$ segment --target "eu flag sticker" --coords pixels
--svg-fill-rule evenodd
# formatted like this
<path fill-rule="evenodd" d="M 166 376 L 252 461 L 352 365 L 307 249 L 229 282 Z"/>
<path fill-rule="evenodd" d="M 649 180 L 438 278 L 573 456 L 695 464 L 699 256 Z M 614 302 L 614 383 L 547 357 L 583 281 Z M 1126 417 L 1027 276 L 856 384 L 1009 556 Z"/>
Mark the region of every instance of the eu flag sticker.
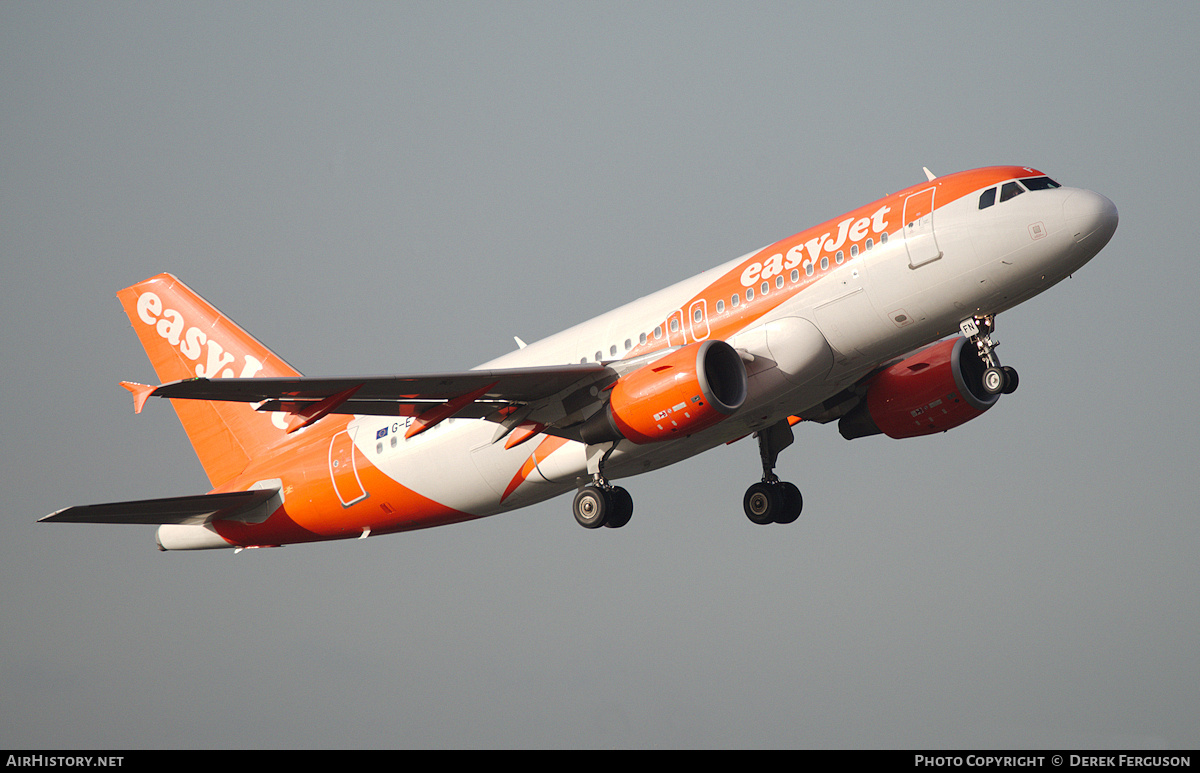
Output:
<path fill-rule="evenodd" d="M 376 438 L 377 440 L 386 437 L 390 429 L 386 426 L 385 427 L 377 431 Z"/>

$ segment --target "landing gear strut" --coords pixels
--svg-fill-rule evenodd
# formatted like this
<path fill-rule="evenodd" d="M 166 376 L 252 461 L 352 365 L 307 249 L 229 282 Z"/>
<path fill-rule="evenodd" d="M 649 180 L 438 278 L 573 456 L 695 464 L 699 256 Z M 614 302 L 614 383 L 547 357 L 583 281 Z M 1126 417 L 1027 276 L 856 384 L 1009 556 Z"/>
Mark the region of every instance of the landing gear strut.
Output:
<path fill-rule="evenodd" d="M 611 528 L 620 528 L 629 522 L 633 513 L 634 504 L 631 496 L 624 488 L 610 484 L 603 474 L 603 465 L 616 446 L 615 442 L 593 463 L 589 462 L 589 468 L 594 467 L 593 482 L 582 487 L 576 495 L 573 504 L 573 511 L 576 521 L 585 528 L 594 529 L 604 526 Z"/>
<path fill-rule="evenodd" d="M 756 433 L 763 467 L 763 477 L 761 481 L 752 485 L 747 489 L 743 502 L 746 515 L 755 524 L 764 525 L 772 523 L 786 524 L 796 521 L 802 511 L 803 500 L 799 489 L 793 484 L 779 480 L 774 471 L 779 453 L 793 442 L 794 438 L 790 425 L 786 419 Z"/>
<path fill-rule="evenodd" d="M 990 395 L 1009 394 L 1016 391 L 1019 381 L 1017 371 L 1010 367 L 1001 365 L 994 349 L 999 345 L 990 337 L 995 328 L 994 315 L 977 315 L 960 322 L 960 332 L 976 346 L 979 356 L 985 367 L 982 377 L 982 387 Z"/>

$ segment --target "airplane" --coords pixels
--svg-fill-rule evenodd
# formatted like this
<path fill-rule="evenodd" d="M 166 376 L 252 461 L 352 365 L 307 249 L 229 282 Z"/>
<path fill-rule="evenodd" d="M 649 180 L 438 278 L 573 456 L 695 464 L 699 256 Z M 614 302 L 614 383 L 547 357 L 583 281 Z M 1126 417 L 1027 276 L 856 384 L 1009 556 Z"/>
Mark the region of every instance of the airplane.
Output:
<path fill-rule="evenodd" d="M 804 507 L 799 488 L 774 474 L 779 453 L 794 442 L 794 425 L 835 423 L 846 440 L 876 435 L 904 439 L 946 431 L 980 416 L 1018 386 L 1018 373 L 998 360 L 995 318 L 1075 273 L 1109 242 L 1118 224 L 1117 208 L 1102 194 L 1061 185 L 1034 167 L 996 166 L 939 176 L 924 168 L 926 180 L 562 331 L 517 349 L 468 371 L 413 375 L 305 377 L 172 275 L 162 273 L 119 291 L 117 295 L 154 368 L 160 385 L 123 382 L 140 413 L 151 396 L 170 400 L 212 486 L 200 495 L 69 507 L 39 520 L 46 522 L 155 524 L 159 550 L 243 549 L 390 534 L 506 513 L 574 491 L 573 516 L 584 528 L 621 528 L 633 517 L 633 498 L 616 480 L 642 474 L 750 436 L 756 437 L 763 474 L 744 493 L 746 518 L 758 525 L 794 523 Z"/>

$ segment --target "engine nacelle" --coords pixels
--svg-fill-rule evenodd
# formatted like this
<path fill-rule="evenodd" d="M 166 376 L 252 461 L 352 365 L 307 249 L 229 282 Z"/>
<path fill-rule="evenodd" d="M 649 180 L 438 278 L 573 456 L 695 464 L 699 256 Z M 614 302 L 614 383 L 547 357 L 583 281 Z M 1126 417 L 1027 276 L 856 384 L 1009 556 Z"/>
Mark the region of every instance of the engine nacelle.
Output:
<path fill-rule="evenodd" d="M 605 408 L 587 420 L 581 428 L 581 438 L 589 444 L 623 439 L 642 444 L 687 436 L 716 424 L 739 409 L 748 395 L 748 377 L 740 356 L 727 342 L 710 340 L 686 346 L 620 378 L 611 389 L 610 398 Z"/>
<path fill-rule="evenodd" d="M 986 368 L 974 346 L 964 337 L 939 342 L 880 372 L 869 383 L 865 399 L 839 421 L 839 431 L 847 440 L 882 433 L 897 439 L 921 436 L 949 430 L 979 416 L 997 402 L 999 395 L 986 393 L 982 385 L 982 374 Z"/>

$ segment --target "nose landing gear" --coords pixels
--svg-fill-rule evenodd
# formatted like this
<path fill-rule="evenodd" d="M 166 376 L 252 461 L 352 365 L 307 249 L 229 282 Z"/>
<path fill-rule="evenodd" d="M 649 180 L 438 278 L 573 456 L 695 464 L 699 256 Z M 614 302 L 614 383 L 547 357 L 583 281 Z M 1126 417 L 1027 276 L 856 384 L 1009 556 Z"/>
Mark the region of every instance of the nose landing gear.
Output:
<path fill-rule="evenodd" d="M 1001 365 L 994 351 L 998 344 L 992 340 L 991 333 L 995 330 L 994 315 L 977 315 L 960 322 L 960 332 L 976 346 L 981 360 L 986 368 L 982 376 L 982 387 L 990 395 L 1009 394 L 1016 391 L 1019 381 L 1017 371 L 1010 367 Z"/>

